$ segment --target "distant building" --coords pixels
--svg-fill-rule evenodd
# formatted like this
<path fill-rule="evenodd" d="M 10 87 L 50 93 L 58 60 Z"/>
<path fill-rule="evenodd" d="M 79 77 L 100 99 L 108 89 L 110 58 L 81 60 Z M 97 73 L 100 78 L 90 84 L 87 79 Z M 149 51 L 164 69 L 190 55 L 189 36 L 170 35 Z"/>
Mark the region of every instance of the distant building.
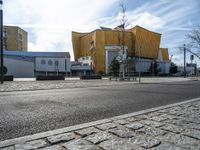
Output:
<path fill-rule="evenodd" d="M 79 62 L 75 61 L 74 61 L 72 62 L 71 63 L 71 75 L 74 76 L 88 75 L 92 73 L 92 69 L 91 66 L 86 63 Z"/>
<path fill-rule="evenodd" d="M 75 60 L 84 63 L 91 65 L 92 70 L 96 73 L 108 73 L 108 67 L 113 59 L 113 58 L 118 57 L 118 59 L 123 59 L 124 56 L 130 65 L 126 66 L 126 71 L 130 70 L 138 72 L 137 71 L 141 70 L 137 67 L 141 67 L 145 65 L 149 67 L 151 63 L 151 61 L 156 60 L 160 61 L 165 71 L 164 73 L 169 73 L 169 67 L 168 67 L 170 63 L 169 59 L 168 50 L 167 48 L 160 48 L 161 33 L 153 32 L 139 26 L 134 26 L 136 27 L 123 31 L 119 28 L 109 29 L 111 28 L 103 28 L 92 31 L 88 33 L 84 33 L 72 32 L 72 40 L 74 55 Z M 141 57 L 143 61 L 139 61 L 138 57 Z M 140 63 L 142 65 L 136 65 Z M 143 69 L 146 70 L 148 69 Z"/>
<path fill-rule="evenodd" d="M 27 39 L 28 39 L 27 37 L 28 33 L 22 29 L 18 27 L 14 26 L 4 26 L 3 29 L 3 36 L 4 40 L 3 45 L 3 49 L 7 50 L 18 51 L 27 51 Z"/>
<path fill-rule="evenodd" d="M 66 75 L 66 76 L 70 75 L 71 69 L 71 58 L 69 53 L 67 52 L 29 52 L 9 51 L 4 51 L 4 65 L 7 69 L 8 70 L 7 75 L 12 75 L 15 77 L 33 77 L 37 75 L 49 75 L 54 74 L 58 75 L 59 74 Z"/>

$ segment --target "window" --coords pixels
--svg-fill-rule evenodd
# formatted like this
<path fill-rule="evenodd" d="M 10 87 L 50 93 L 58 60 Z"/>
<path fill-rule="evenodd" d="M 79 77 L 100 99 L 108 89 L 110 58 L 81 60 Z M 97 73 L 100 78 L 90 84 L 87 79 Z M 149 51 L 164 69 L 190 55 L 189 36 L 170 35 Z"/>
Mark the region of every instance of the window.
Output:
<path fill-rule="evenodd" d="M 57 66 L 59 65 L 59 61 L 57 59 L 55 62 L 56 67 Z"/>
<path fill-rule="evenodd" d="M 41 60 L 41 64 L 45 65 L 46 63 L 46 61 L 45 60 Z"/>
<path fill-rule="evenodd" d="M 22 34 L 20 32 L 18 35 L 19 40 L 22 40 Z"/>
<path fill-rule="evenodd" d="M 49 60 L 48 63 L 48 65 L 52 65 L 53 61 L 52 63 L 52 60 Z"/>

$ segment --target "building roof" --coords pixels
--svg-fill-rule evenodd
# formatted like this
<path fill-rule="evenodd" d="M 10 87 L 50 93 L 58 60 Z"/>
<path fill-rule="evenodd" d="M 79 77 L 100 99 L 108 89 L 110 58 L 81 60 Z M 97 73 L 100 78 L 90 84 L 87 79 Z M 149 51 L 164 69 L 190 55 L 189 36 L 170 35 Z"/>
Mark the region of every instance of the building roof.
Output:
<path fill-rule="evenodd" d="M 4 55 L 14 56 L 18 56 L 21 57 L 19 56 L 26 57 L 65 57 L 69 58 L 71 57 L 69 52 L 30 52 L 14 51 L 4 50 Z"/>

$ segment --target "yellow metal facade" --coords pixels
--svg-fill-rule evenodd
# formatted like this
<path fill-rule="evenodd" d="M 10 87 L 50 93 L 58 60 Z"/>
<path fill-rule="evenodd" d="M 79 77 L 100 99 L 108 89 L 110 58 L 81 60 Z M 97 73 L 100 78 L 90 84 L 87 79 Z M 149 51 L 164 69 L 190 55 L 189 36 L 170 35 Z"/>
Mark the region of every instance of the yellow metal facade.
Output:
<path fill-rule="evenodd" d="M 92 64 L 96 73 L 101 73 L 105 72 L 105 46 L 117 46 L 124 45 L 128 46 L 128 53 L 129 57 L 139 56 L 139 49 L 140 51 L 140 56 L 144 58 L 153 59 L 157 59 L 160 45 L 161 34 L 153 32 L 138 26 L 128 30 L 123 31 L 107 29 L 98 29 L 89 33 L 82 33 L 72 32 L 72 39 L 74 55 L 75 60 L 78 60 L 78 58 L 87 56 L 91 56 L 92 60 Z"/>
<path fill-rule="evenodd" d="M 4 26 L 4 49 L 18 51 L 27 51 L 27 32 L 22 29 L 18 27 L 12 26 Z"/>
<path fill-rule="evenodd" d="M 168 61 L 169 59 L 168 48 L 160 48 L 160 49 L 162 53 L 163 62 L 164 61 Z"/>

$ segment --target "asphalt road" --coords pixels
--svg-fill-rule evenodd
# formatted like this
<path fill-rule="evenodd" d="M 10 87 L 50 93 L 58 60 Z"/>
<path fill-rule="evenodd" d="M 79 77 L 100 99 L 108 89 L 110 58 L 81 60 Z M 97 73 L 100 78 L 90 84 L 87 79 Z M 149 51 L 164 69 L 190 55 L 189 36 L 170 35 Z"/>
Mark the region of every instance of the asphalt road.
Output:
<path fill-rule="evenodd" d="M 156 84 L 126 84 L 119 86 L 107 86 L 95 87 L 52 90 L 29 91 L 19 92 L 0 92 L 0 141 L 41 132 L 73 125 L 102 119 L 146 109 L 161 106 L 194 98 L 200 97 L 200 81 L 191 81 L 189 82 L 180 82 Z"/>

